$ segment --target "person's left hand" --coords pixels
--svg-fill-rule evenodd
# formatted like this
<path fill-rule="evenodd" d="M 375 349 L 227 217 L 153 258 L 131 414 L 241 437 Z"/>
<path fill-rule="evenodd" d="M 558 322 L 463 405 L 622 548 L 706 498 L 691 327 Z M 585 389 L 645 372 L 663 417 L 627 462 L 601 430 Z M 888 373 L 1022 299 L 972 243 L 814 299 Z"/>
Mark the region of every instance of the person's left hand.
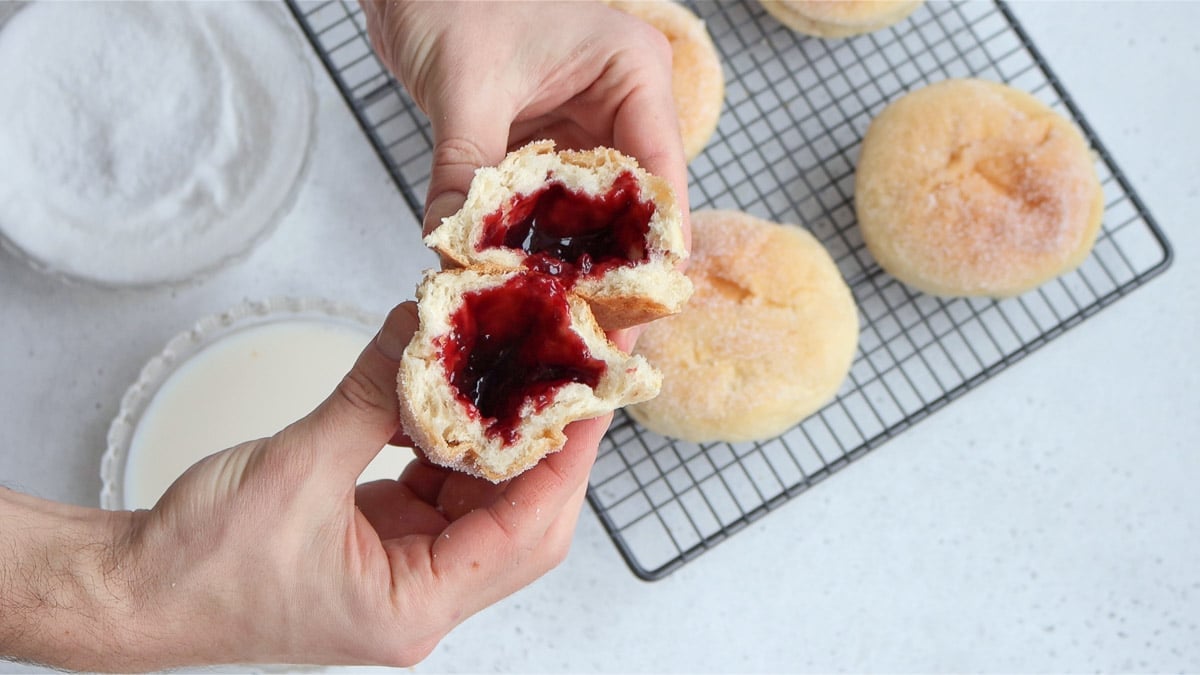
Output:
<path fill-rule="evenodd" d="M 568 446 L 508 483 L 497 485 L 415 460 L 400 478 L 354 486 L 359 474 L 389 440 L 400 440 L 395 380 L 400 356 L 417 325 L 412 303 L 396 308 L 335 393 L 311 414 L 270 438 L 246 443 L 207 458 L 184 473 L 152 510 L 135 514 L 120 563 L 136 573 L 139 629 L 146 641 L 140 646 L 150 667 L 223 662 L 360 663 L 410 665 L 422 659 L 449 630 L 475 612 L 522 587 L 559 563 L 566 554 L 587 486 L 587 476 L 608 417 L 568 426 Z"/>
<path fill-rule="evenodd" d="M 682 212 L 685 239 L 690 239 L 686 164 L 672 90 L 672 49 L 664 34 L 639 19 L 598 2 L 425 2 L 410 0 L 361 0 L 367 29 L 376 52 L 430 119 L 433 139 L 432 162 L 423 227 L 427 234 L 462 206 L 476 168 L 499 164 L 506 152 L 538 139 L 553 139 L 560 148 L 585 149 L 607 145 L 635 158 L 648 171 L 665 179 L 672 188 Z"/>

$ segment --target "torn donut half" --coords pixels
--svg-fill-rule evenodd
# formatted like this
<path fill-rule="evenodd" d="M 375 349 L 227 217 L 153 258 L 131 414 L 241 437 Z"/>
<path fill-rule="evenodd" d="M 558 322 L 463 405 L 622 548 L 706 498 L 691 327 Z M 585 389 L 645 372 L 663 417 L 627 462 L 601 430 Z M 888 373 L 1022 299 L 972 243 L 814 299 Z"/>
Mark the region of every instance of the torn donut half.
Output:
<path fill-rule="evenodd" d="M 552 276 L 527 270 L 495 271 L 460 269 L 428 273 L 417 291 L 419 327 L 402 356 L 398 383 L 401 418 L 407 433 L 432 462 L 496 482 L 513 477 L 565 445 L 564 427 L 572 421 L 591 418 L 658 395 L 662 376 L 641 356 L 629 356 L 610 342 L 594 318 L 586 302 L 568 292 L 562 281 Z"/>
<path fill-rule="evenodd" d="M 505 270 L 528 269 L 557 278 L 564 286 L 588 302 L 598 323 L 606 330 L 626 328 L 679 312 L 691 294 L 693 286 L 678 266 L 688 256 L 679 204 L 666 181 L 643 170 L 634 159 L 610 148 L 556 151 L 553 141 L 536 141 L 508 154 L 498 166 L 477 169 L 463 207 L 424 238 L 426 244 L 459 266 Z"/>

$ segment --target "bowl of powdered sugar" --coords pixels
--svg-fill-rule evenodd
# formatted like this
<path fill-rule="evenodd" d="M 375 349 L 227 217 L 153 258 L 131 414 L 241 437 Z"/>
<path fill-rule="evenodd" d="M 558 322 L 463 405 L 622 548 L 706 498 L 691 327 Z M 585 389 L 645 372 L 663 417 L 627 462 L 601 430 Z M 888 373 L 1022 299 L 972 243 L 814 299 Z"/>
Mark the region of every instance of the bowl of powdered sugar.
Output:
<path fill-rule="evenodd" d="M 308 162 L 314 131 L 315 100 L 310 69 L 297 34 L 277 5 L 260 3 L 45 3 L 30 3 L 0 19 L 0 229 L 0 243 L 43 271 L 104 286 L 145 286 L 194 280 L 245 254 L 270 231 L 291 205 Z"/>

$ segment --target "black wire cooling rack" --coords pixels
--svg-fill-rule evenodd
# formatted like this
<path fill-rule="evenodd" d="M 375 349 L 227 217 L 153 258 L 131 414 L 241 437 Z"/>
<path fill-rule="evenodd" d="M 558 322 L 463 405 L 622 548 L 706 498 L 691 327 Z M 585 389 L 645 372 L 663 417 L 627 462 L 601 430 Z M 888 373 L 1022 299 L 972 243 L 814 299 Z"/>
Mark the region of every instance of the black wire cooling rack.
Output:
<path fill-rule="evenodd" d="M 643 579 L 659 579 L 859 458 L 1168 268 L 1172 254 L 1167 240 L 1005 4 L 928 2 L 902 23 L 868 35 L 836 41 L 804 37 L 779 24 L 753 0 L 693 3 L 721 53 L 726 79 L 726 100 L 718 130 L 703 154 L 689 165 L 691 206 L 739 209 L 778 222 L 804 224 L 827 246 L 852 289 L 860 310 L 860 346 L 847 379 L 834 401 L 780 437 L 766 442 L 698 444 L 678 442 L 647 431 L 620 412 L 602 443 L 587 498 L 633 572 Z M 873 115 L 904 92 L 942 79 L 969 76 L 1004 82 L 1033 94 L 1079 124 L 1097 154 L 1106 201 L 1104 225 L 1089 259 L 1076 271 L 1012 300 L 940 299 L 915 292 L 881 271 L 865 248 L 853 212 L 853 178 L 861 139 Z M 372 54 L 357 2 L 288 0 L 288 5 L 418 219 L 429 180 L 431 137 L 428 121 Z"/>

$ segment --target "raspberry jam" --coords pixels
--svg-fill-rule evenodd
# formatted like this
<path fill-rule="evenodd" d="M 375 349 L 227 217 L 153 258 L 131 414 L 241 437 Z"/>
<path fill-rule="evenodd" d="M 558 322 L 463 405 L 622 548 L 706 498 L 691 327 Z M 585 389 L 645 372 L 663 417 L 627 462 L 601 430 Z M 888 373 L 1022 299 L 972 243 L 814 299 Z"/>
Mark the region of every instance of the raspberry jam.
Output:
<path fill-rule="evenodd" d="M 592 357 L 582 338 L 570 329 L 569 309 L 564 288 L 555 278 L 539 274 L 521 273 L 498 286 L 466 293 L 461 305 L 451 318 L 451 332 L 438 340 L 437 346 L 452 385 L 460 399 L 483 419 L 487 434 L 492 437 L 499 435 L 506 443 L 515 442 L 526 401 L 531 402 L 536 413 L 551 403 L 556 391 L 565 384 L 579 382 L 594 388 L 607 368 L 605 362 Z"/>
<path fill-rule="evenodd" d="M 515 196 L 507 206 L 485 218 L 483 235 L 477 246 L 478 250 L 499 246 L 526 251 L 525 267 L 558 277 L 570 286 L 580 277 L 599 273 L 617 266 L 635 264 L 645 258 L 649 222 L 656 210 L 653 202 L 642 200 L 636 177 L 627 171 L 620 174 L 606 193 L 597 196 L 569 189 L 562 182 L 550 182 L 535 192 Z"/>

